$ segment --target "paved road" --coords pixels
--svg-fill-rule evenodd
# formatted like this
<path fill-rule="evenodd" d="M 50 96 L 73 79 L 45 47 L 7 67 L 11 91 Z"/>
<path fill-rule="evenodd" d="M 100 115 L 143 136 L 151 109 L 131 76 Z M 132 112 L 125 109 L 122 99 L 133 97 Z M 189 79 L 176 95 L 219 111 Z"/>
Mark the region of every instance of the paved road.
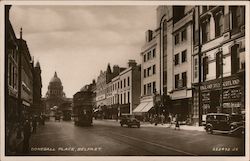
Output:
<path fill-rule="evenodd" d="M 244 141 L 240 138 L 223 135 L 209 135 L 204 132 L 185 130 L 177 130 L 166 128 L 149 127 L 133 128 L 120 127 L 118 123 L 114 121 L 94 120 L 94 125 L 91 127 L 80 127 L 74 126 L 73 122 L 56 122 L 52 121 L 46 122 L 46 126 L 39 126 L 36 134 L 33 134 L 31 140 L 31 150 L 30 155 L 45 155 L 49 156 L 54 155 L 59 155 L 63 156 L 67 155 L 82 156 L 175 156 L 210 155 L 244 155 Z"/>

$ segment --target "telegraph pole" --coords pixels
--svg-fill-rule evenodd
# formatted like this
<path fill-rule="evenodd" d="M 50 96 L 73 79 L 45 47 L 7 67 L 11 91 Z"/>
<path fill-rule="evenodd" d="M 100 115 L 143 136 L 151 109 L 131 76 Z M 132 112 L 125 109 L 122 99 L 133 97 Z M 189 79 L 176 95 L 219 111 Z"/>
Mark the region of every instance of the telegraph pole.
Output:
<path fill-rule="evenodd" d="M 221 98 L 220 103 L 221 101 L 220 108 L 220 112 L 224 113 L 223 112 L 223 53 L 221 47 L 220 49 L 220 65 L 221 63 L 220 67 L 221 79 L 220 83 L 221 89 Z"/>

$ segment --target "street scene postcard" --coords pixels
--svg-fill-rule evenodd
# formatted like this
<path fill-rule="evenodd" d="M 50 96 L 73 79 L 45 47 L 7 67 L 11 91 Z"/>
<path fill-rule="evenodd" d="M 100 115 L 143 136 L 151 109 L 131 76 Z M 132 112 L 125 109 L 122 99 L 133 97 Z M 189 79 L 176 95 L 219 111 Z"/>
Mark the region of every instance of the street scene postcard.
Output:
<path fill-rule="evenodd" d="M 142 1 L 134 2 L 122 1 L 118 2 L 114 1 L 79 2 L 21 2 L 17 3 L 4 1 L 1 5 L 2 19 L 1 23 L 3 31 L 1 44 L 3 48 L 1 55 L 1 88 L 1 156 L 2 160 L 92 160 L 97 159 L 118 160 L 183 160 L 230 160 L 245 161 L 249 160 L 249 120 L 249 79 L 249 2 L 218 2 Z"/>

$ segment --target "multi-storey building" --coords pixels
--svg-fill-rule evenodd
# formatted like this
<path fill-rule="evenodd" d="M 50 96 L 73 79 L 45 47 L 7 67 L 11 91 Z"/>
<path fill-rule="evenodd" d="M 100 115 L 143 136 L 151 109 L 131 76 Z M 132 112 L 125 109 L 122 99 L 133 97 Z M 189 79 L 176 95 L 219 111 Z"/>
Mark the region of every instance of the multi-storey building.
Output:
<path fill-rule="evenodd" d="M 160 43 L 160 30 L 156 30 L 154 31 L 148 30 L 146 33 L 146 41 L 143 47 L 142 46 L 141 59 L 142 60 L 141 67 L 141 92 L 140 103 L 132 112 L 141 114 L 149 112 L 151 109 L 152 113 L 156 113 L 157 109 L 151 107 L 154 107 L 154 96 L 162 93 L 162 84 L 161 79 L 162 75 L 161 70 L 161 59 L 159 41 Z"/>
<path fill-rule="evenodd" d="M 165 107 L 167 111 L 173 114 L 178 114 L 180 120 L 185 120 L 191 115 L 192 107 L 192 70 L 191 66 L 193 47 L 193 26 L 194 6 L 159 6 L 157 10 L 158 14 L 157 20 L 158 20 L 157 24 L 160 29 L 160 38 L 161 64 L 162 77 L 161 78 L 163 89 L 162 89 L 164 94 L 170 97 L 171 101 L 171 105 Z"/>
<path fill-rule="evenodd" d="M 10 153 L 15 152 L 15 146 L 13 146 L 16 138 L 18 129 L 17 129 L 19 121 L 20 110 L 18 107 L 18 88 L 19 90 L 18 84 L 19 72 L 18 74 L 19 60 L 19 48 L 17 39 L 10 21 L 9 16 L 10 6 L 6 5 L 5 8 L 5 126 L 5 145 L 6 145 L 5 149 L 7 155 Z"/>
<path fill-rule="evenodd" d="M 106 71 L 102 72 L 104 71 L 100 71 L 100 75 L 97 77 L 96 88 L 96 105 L 98 108 L 105 107 L 107 105 L 106 100 Z"/>
<path fill-rule="evenodd" d="M 244 113 L 245 109 L 245 78 L 244 80 L 245 74 L 245 6 L 197 6 L 196 11 L 195 40 L 195 44 L 193 56 L 193 73 L 194 97 L 194 115 L 201 121 L 202 116 L 209 112 L 238 113 Z"/>
<path fill-rule="evenodd" d="M 22 39 L 22 28 L 20 34 L 20 39 L 18 39 L 19 44 L 19 48 L 21 56 L 21 63 L 19 64 L 21 67 L 22 68 L 18 71 L 21 73 L 21 80 L 19 83 L 19 84 L 21 87 L 21 101 L 22 107 L 24 110 L 24 111 L 28 113 L 33 112 L 33 106 L 32 108 L 33 102 L 33 60 L 31 57 L 26 41 Z"/>
<path fill-rule="evenodd" d="M 41 101 L 42 94 L 42 90 L 41 92 L 42 86 L 41 71 L 40 64 L 41 63 L 37 62 L 34 68 L 33 73 L 33 107 L 36 113 L 40 113 L 45 112 L 45 110 L 42 105 L 42 99 Z"/>
<path fill-rule="evenodd" d="M 137 64 L 135 60 L 129 60 L 128 64 L 128 68 L 122 71 L 119 75 L 120 84 L 118 90 L 118 95 L 121 95 L 117 97 L 119 105 L 118 111 L 120 115 L 125 113 L 132 114 L 133 110 L 139 105 L 140 101 L 140 97 L 141 81 L 141 66 Z M 112 86 L 115 87 L 115 85 Z"/>

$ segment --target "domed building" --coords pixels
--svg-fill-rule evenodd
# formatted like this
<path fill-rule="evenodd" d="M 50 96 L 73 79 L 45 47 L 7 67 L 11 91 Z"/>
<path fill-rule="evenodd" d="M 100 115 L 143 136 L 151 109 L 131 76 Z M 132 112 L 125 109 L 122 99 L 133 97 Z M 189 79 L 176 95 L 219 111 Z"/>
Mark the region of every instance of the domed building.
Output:
<path fill-rule="evenodd" d="M 57 72 L 55 72 L 54 75 L 50 81 L 48 86 L 48 90 L 45 97 L 46 111 L 47 114 L 49 114 L 53 115 L 55 111 L 56 110 L 62 112 L 66 109 L 63 108 L 67 108 L 67 109 L 71 108 L 72 99 L 70 98 L 66 98 L 65 94 L 63 91 L 63 86 L 61 80 L 57 75 Z M 65 107 L 65 105 L 69 106 L 70 107 Z"/>

